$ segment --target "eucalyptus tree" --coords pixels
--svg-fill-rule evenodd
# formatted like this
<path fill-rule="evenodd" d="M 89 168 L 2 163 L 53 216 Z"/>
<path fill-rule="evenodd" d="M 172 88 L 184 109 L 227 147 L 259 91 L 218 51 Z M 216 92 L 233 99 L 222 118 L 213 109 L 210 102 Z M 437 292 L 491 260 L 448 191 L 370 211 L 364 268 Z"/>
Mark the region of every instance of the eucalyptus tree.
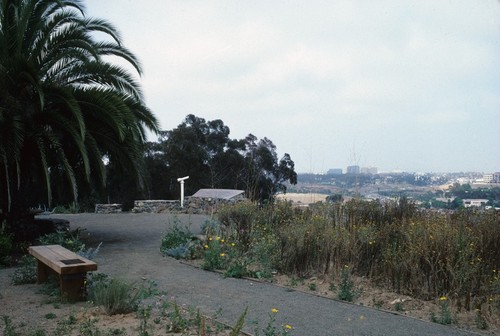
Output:
<path fill-rule="evenodd" d="M 179 196 L 177 177 L 189 175 L 190 179 L 186 185 L 186 194 L 193 193 L 201 188 L 225 188 L 245 190 L 247 197 L 260 203 L 271 201 L 277 193 L 286 191 L 286 182 L 297 184 L 297 175 L 294 170 L 294 163 L 289 154 L 285 154 L 282 158 L 278 159 L 276 147 L 271 140 L 267 138 L 259 139 L 251 134 L 240 140 L 229 138 L 230 130 L 221 120 L 208 121 L 195 115 L 189 114 L 182 123 L 172 130 L 160 132 L 159 142 L 148 144 L 149 148 L 146 152 L 146 159 L 149 173 L 154 181 L 150 189 L 153 198 L 174 197 Z"/>
<path fill-rule="evenodd" d="M 163 172 L 167 172 L 163 177 L 159 171 L 151 172 L 157 184 L 162 184 L 163 191 L 169 191 L 162 195 L 170 197 L 177 196 L 179 191 L 178 177 L 191 176 L 185 187 L 188 195 L 193 193 L 200 188 L 208 188 L 221 187 L 220 183 L 222 172 L 217 169 L 214 164 L 214 158 L 218 157 L 225 152 L 229 139 L 230 129 L 220 120 L 207 121 L 189 113 L 182 123 L 172 130 L 161 132 L 159 142 L 153 151 L 147 154 L 147 159 L 150 170 L 154 168 L 158 161 L 163 162 Z"/>
<path fill-rule="evenodd" d="M 287 192 L 286 182 L 293 184 L 297 184 L 297 174 L 294 169 L 295 165 L 289 154 L 285 153 L 282 158 L 278 160 L 275 144 L 268 138 L 259 139 L 250 133 L 245 139 L 245 151 L 244 156 L 246 164 L 246 168 L 244 171 L 244 178 L 246 193 L 249 198 L 260 203 L 273 201 L 275 194 Z"/>
<path fill-rule="evenodd" d="M 70 188 L 73 200 L 78 200 L 78 184 L 98 181 L 100 186 L 105 186 L 106 171 L 104 161 L 109 161 L 133 172 L 140 182 L 143 147 L 148 130 L 158 132 L 157 120 L 145 104 L 137 77 L 142 73 L 139 61 L 122 43 L 121 38 L 115 27 L 105 20 L 87 17 L 83 2 L 78 0 L 0 0 L 0 209 L 12 212 L 36 202 L 51 201 L 53 188 L 56 182 Z M 112 62 L 117 59 L 125 60 L 128 66 L 119 66 Z M 43 190 L 43 198 L 38 192 Z"/>

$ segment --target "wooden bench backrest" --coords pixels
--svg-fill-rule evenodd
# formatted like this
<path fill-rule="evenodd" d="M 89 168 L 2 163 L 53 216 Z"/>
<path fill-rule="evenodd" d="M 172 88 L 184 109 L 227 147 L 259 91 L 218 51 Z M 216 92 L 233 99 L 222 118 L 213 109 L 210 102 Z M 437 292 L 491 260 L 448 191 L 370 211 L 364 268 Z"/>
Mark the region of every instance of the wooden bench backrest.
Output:
<path fill-rule="evenodd" d="M 33 246 L 29 247 L 29 253 L 52 269 L 56 272 L 62 275 L 65 274 L 69 274 L 84 273 L 97 270 L 97 265 L 96 263 L 81 256 L 59 245 L 45 245 L 43 246 Z"/>

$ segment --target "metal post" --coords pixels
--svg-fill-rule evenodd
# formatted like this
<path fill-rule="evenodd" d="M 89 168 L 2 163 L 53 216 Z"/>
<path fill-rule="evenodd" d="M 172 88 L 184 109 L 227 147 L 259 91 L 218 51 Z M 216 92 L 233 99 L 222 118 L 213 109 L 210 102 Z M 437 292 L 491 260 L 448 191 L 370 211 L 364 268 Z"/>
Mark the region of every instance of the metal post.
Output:
<path fill-rule="evenodd" d="M 189 176 L 184 176 L 186 177 L 178 178 L 177 181 L 180 182 L 181 191 L 181 195 L 180 202 L 181 208 L 183 208 L 184 198 L 184 186 L 185 180 L 189 179 Z"/>
<path fill-rule="evenodd" d="M 184 180 L 181 180 L 180 183 L 181 192 L 180 201 L 181 208 L 183 208 L 184 198 L 184 182 L 185 184 Z"/>

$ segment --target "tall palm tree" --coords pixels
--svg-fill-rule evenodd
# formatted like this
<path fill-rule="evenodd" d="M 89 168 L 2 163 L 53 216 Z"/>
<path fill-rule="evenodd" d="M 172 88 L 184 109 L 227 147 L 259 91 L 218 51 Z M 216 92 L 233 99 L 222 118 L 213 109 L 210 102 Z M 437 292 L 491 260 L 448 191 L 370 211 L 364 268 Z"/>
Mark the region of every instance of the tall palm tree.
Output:
<path fill-rule="evenodd" d="M 144 102 L 140 87 L 133 74 L 125 68 L 111 63 L 114 56 L 127 61 L 137 73 L 141 74 L 140 64 L 133 54 L 123 46 L 117 30 L 109 23 L 103 20 L 86 17 L 82 0 L 0 0 L 0 207 L 4 211 L 14 211 L 16 206 L 27 207 L 30 195 L 38 195 L 36 191 L 43 190 L 45 200 L 50 203 L 53 185 L 51 176 L 65 176 L 64 185 L 69 186 L 76 202 L 78 195 L 77 181 L 80 174 L 88 181 L 99 181 L 102 186 L 105 182 L 105 169 L 103 157 L 133 170 L 140 177 L 142 150 L 147 130 L 158 132 L 158 122 Z M 103 35 L 108 37 L 101 42 L 95 38 Z"/>

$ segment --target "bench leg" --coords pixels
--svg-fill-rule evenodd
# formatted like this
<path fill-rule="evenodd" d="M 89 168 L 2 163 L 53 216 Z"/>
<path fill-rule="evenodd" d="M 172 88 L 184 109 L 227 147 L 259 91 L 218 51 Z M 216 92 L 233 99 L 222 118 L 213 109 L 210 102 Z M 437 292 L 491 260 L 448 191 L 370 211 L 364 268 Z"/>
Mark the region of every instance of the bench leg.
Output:
<path fill-rule="evenodd" d="M 71 301 L 81 301 L 85 299 L 84 294 L 84 290 L 86 275 L 86 273 L 81 273 L 78 274 L 61 275 L 60 284 L 61 296 Z"/>
<path fill-rule="evenodd" d="M 49 267 L 39 260 L 37 260 L 37 284 L 40 284 L 46 282 L 48 277 L 52 270 Z"/>

